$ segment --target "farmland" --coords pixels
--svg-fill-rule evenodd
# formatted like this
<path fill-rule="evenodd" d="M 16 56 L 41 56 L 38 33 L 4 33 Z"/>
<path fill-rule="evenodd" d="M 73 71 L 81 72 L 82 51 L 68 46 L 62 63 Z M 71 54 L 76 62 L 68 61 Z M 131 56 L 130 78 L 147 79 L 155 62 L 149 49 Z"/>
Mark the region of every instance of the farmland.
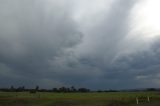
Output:
<path fill-rule="evenodd" d="M 160 93 L 158 92 L 112 92 L 104 93 L 106 92 L 98 93 L 94 92 L 86 93 L 61 93 L 43 92 L 32 93 L 26 92 L 0 92 L 0 106 L 135 106 L 150 106 L 150 104 L 152 104 L 156 103 L 157 105 L 159 100 L 160 102 Z M 136 97 L 140 98 L 139 99 L 139 104 L 137 105 L 136 102 Z M 147 97 L 150 97 L 150 103 L 147 101 Z"/>

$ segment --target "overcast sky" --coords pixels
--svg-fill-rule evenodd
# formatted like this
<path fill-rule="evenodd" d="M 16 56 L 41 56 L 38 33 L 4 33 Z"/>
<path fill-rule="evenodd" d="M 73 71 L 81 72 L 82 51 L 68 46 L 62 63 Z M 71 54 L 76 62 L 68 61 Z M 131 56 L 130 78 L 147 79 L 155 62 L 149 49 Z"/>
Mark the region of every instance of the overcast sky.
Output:
<path fill-rule="evenodd" d="M 18 86 L 34 87 L 38 85 L 42 88 L 49 88 L 65 86 L 86 87 L 92 89 L 124 89 L 135 88 L 156 87 L 160 87 L 160 37 L 159 39 L 160 31 L 160 13 L 159 0 L 0 0 L 0 87 L 10 87 L 11 85 Z"/>

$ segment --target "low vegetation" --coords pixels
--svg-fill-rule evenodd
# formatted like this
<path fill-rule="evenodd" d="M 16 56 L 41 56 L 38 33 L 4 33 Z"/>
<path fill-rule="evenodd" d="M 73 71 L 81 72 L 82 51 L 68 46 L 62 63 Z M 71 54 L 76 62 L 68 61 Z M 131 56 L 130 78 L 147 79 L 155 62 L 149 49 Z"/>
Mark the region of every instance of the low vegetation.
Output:
<path fill-rule="evenodd" d="M 90 92 L 84 93 L 76 92 L 68 93 L 60 92 L 62 93 L 48 92 L 38 92 L 34 93 L 30 92 L 0 92 L 0 106 L 160 106 L 160 104 L 158 103 L 160 100 L 160 93 L 156 91 L 157 92 Z M 137 105 L 136 97 L 138 97 L 139 101 L 139 104 Z M 150 100 L 148 102 L 148 96 Z"/>

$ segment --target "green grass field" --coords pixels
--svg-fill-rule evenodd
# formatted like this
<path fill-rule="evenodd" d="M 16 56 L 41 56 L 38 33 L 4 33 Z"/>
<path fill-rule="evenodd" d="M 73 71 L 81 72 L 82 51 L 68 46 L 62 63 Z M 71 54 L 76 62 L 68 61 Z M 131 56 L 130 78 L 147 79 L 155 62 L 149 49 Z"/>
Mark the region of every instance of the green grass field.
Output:
<path fill-rule="evenodd" d="M 160 93 L 158 92 L 121 92 L 97 93 L 48 93 L 40 92 L 33 94 L 32 94 L 28 92 L 0 92 L 0 106 L 155 106 L 153 103 L 158 103 L 159 100 L 160 102 Z M 138 96 L 139 98 L 139 104 L 137 105 L 136 103 L 136 99 L 134 99 Z M 148 103 L 147 98 L 148 95 L 150 98 L 150 103 Z M 158 106 L 160 106 L 160 105 L 155 105 Z"/>

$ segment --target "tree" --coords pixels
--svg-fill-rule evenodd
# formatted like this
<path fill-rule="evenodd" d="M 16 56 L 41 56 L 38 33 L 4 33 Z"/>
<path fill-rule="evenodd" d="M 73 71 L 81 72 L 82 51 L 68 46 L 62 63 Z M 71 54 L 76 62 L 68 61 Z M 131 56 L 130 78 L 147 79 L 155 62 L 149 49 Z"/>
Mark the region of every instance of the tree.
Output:
<path fill-rule="evenodd" d="M 71 88 L 71 92 L 76 92 L 77 91 L 75 87 L 73 85 Z"/>
<path fill-rule="evenodd" d="M 63 92 L 67 92 L 67 88 L 66 87 L 62 87 L 58 89 L 60 90 L 58 91 Z"/>
<path fill-rule="evenodd" d="M 39 86 L 36 86 L 35 90 L 38 91 L 39 90 Z"/>
<path fill-rule="evenodd" d="M 15 91 L 15 89 L 13 85 L 12 86 L 11 84 L 10 91 Z"/>
<path fill-rule="evenodd" d="M 56 88 L 53 88 L 52 91 L 54 92 L 58 92 L 60 91 Z"/>
<path fill-rule="evenodd" d="M 81 92 L 89 92 L 90 90 L 86 88 L 79 88 L 78 91 Z"/>

